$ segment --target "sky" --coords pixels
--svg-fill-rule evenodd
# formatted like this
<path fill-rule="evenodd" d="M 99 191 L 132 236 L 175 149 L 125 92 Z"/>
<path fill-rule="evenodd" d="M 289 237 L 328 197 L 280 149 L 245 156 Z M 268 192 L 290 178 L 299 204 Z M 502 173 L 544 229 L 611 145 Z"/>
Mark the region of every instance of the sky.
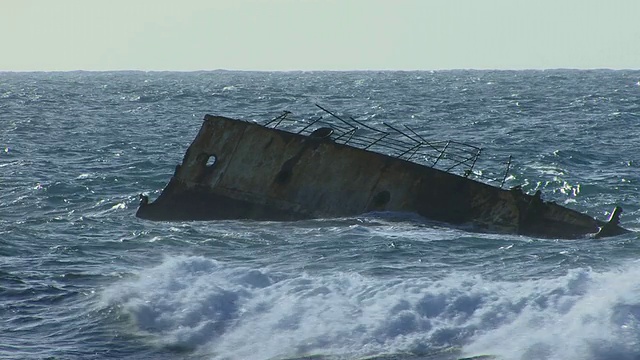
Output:
<path fill-rule="evenodd" d="M 622 69 L 640 69 L 640 0 L 261 0 L 0 0 L 0 71 L 141 70 L 163 70 L 184 71 L 221 69 L 238 70 L 391 70 L 601 68 Z"/>

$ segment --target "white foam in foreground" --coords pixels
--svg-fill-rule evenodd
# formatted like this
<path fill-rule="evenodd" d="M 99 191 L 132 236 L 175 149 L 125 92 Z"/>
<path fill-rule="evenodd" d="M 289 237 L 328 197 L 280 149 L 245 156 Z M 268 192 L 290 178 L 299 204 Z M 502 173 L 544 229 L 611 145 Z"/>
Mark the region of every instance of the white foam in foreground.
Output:
<path fill-rule="evenodd" d="M 558 278 L 517 282 L 492 282 L 475 275 L 453 274 L 447 279 L 435 282 L 424 279 L 385 280 L 365 277 L 352 273 L 339 273 L 321 276 L 272 273 L 268 270 L 237 267 L 201 257 L 172 257 L 156 267 L 142 271 L 136 279 L 116 284 L 105 291 L 104 298 L 109 306 L 116 306 L 131 317 L 136 332 L 149 335 L 160 345 L 185 348 L 217 358 L 240 359 L 264 359 L 309 354 L 342 355 L 356 357 L 380 354 L 411 352 L 421 354 L 449 346 L 461 346 L 467 354 L 496 354 L 508 359 L 637 359 L 640 353 L 640 265 L 634 263 L 621 272 L 599 273 L 578 269 Z"/>

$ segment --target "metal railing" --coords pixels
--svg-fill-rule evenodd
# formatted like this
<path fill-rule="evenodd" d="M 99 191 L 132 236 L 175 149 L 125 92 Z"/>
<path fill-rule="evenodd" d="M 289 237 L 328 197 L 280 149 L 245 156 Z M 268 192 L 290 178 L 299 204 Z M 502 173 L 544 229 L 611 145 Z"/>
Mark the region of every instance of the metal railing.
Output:
<path fill-rule="evenodd" d="M 492 176 L 475 169 L 483 149 L 476 146 L 452 140 L 438 141 L 429 141 L 405 124 L 402 129 L 383 122 L 386 129 L 382 130 L 366 124 L 352 117 L 342 117 L 316 104 L 325 114 L 314 119 L 303 121 L 290 118 L 292 113 L 288 111 L 261 125 L 274 129 L 286 122 L 285 130 L 304 135 L 309 135 L 318 128 L 331 128 L 332 132 L 331 139 L 335 142 L 361 149 L 380 153 L 463 176 L 497 184 L 502 188 L 507 180 L 513 157 L 509 156 L 504 174 Z"/>

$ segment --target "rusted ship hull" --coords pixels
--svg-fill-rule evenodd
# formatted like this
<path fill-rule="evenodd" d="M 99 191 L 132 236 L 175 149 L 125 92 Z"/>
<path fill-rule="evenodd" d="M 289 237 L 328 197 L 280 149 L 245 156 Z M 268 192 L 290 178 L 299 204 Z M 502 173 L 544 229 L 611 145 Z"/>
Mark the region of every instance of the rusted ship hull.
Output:
<path fill-rule="evenodd" d="M 472 224 L 476 229 L 494 232 L 520 234 L 538 237 L 575 238 L 587 235 L 608 236 L 628 232 L 618 225 L 619 209 L 608 223 L 542 199 L 539 194 L 529 195 L 517 189 L 504 189 L 439 169 L 388 155 L 336 142 L 326 127 L 308 135 L 272 128 L 262 125 L 224 117 L 207 115 L 200 130 L 168 184 L 159 197 L 151 203 L 144 197 L 136 216 L 151 220 L 203 220 L 228 219 L 286 220 L 351 216 L 375 211 L 414 212 L 428 219 L 454 224 Z"/>

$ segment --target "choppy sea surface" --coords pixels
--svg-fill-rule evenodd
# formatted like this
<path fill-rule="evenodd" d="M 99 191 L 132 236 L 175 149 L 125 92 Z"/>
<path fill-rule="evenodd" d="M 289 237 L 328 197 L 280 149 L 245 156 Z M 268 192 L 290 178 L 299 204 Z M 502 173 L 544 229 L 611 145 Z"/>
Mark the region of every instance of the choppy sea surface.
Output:
<path fill-rule="evenodd" d="M 471 232 L 406 214 L 364 214 L 356 217 L 285 222 L 235 221 L 185 222 L 149 222 L 135 217 L 140 192 L 155 198 L 167 183 L 207 113 L 263 122 L 287 110 L 300 119 L 314 118 L 321 112 L 314 103 L 370 124 L 408 125 L 431 140 L 451 139 L 483 147 L 482 167 L 488 174 L 503 171 L 507 156 L 514 156 L 506 186 L 520 185 L 526 193 L 541 190 L 543 197 L 605 220 L 615 205 L 623 206 L 622 226 L 640 231 L 640 71 L 550 71 L 316 72 L 130 72 L 0 73 L 0 359 L 455 359 L 467 356 L 493 355 L 500 359 L 640 359 L 640 238 L 636 232 L 606 239 L 559 240 Z"/>

